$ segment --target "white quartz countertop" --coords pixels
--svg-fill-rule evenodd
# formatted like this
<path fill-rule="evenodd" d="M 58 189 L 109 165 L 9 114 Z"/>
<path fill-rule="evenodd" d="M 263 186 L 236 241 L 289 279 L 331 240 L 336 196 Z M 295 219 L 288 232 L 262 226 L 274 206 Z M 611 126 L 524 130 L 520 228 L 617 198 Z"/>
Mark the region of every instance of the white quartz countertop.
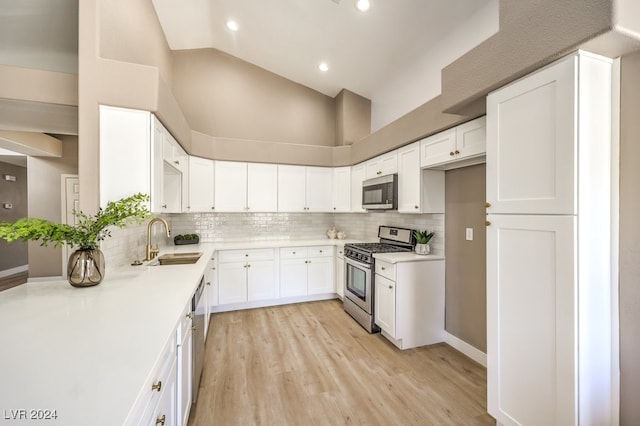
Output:
<path fill-rule="evenodd" d="M 377 253 L 373 255 L 375 259 L 395 264 L 396 263 L 424 261 L 444 260 L 446 258 L 441 255 L 419 255 L 412 252 L 397 252 L 392 253 Z"/>
<path fill-rule="evenodd" d="M 215 250 L 289 247 L 294 246 L 338 245 L 355 241 L 326 239 L 313 240 L 282 240 L 188 245 L 162 248 L 160 253 L 202 251 L 202 257 L 193 265 L 108 267 L 102 284 L 87 288 L 74 288 L 64 280 L 28 283 L 0 293 L 0 392 L 0 424 L 34 424 L 29 418 L 30 410 L 55 410 L 58 419 L 39 422 L 66 426 L 105 425 L 123 425 L 164 347 L 177 325 L 183 310 L 189 303 L 210 258 Z M 27 419 L 15 419 L 24 412 Z"/>

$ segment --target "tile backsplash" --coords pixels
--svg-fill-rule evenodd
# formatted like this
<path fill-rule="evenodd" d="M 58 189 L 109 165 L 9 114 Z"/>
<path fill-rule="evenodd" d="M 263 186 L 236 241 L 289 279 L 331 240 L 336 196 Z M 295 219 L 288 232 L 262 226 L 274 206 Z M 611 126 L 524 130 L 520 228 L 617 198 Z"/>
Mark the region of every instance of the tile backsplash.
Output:
<path fill-rule="evenodd" d="M 384 225 L 435 231 L 436 235 L 431 243 L 432 252 L 436 254 L 444 254 L 444 214 L 400 214 L 396 212 L 377 212 L 372 213 L 201 213 L 169 214 L 165 216 L 171 227 L 172 235 L 191 233 L 199 234 L 202 242 L 320 239 L 326 238 L 326 231 L 332 227 L 345 232 L 349 239 L 377 241 L 378 225 Z M 129 265 L 133 260 L 145 258 L 146 224 L 112 230 L 112 237 L 104 241 L 101 246 L 108 265 L 117 266 Z M 161 225 L 155 224 L 153 230 L 152 241 L 162 246 L 172 245 L 172 239 L 167 239 Z"/>

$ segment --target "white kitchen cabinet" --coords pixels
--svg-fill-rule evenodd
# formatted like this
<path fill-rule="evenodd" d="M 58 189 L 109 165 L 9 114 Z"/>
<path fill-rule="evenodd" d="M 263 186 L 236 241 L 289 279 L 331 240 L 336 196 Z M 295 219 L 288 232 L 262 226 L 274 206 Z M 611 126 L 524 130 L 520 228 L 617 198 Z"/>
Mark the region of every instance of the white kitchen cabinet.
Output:
<path fill-rule="evenodd" d="M 445 170 L 483 163 L 486 150 L 486 117 L 481 117 L 476 119 L 423 139 L 420 143 L 421 147 L 421 161 L 420 166 Z"/>
<path fill-rule="evenodd" d="M 437 343 L 443 341 L 444 332 L 445 284 L 445 265 L 444 260 L 430 260 L 411 262 L 401 262 L 393 264 L 377 259 L 374 283 L 375 287 L 375 322 L 381 329 L 381 334 L 402 350 Z"/>
<path fill-rule="evenodd" d="M 398 172 L 397 151 L 392 151 L 369 160 L 366 163 L 366 179 L 369 179 L 390 174 L 394 174 Z"/>
<path fill-rule="evenodd" d="M 174 143 L 179 146 L 160 122 L 150 112 L 100 105 L 99 109 L 100 119 L 100 175 L 99 179 L 100 205 L 104 208 L 107 203 L 138 193 L 148 194 L 150 198 L 150 208 L 153 213 L 181 212 L 188 199 L 188 194 L 184 190 L 188 184 L 188 173 L 182 173 L 186 168 L 177 168 L 165 161 L 163 155 L 165 139 L 173 148 Z"/>
<path fill-rule="evenodd" d="M 285 212 L 328 212 L 332 211 L 333 198 L 332 195 L 332 168 L 278 165 L 278 211 Z"/>
<path fill-rule="evenodd" d="M 277 164 L 266 164 L 235 162 L 215 161 L 215 212 L 277 212 Z"/>
<path fill-rule="evenodd" d="M 362 207 L 362 184 L 366 177 L 366 163 L 361 163 L 351 167 L 351 212 L 365 213 L 368 211 Z"/>
<path fill-rule="evenodd" d="M 165 425 L 173 425 L 177 424 L 176 419 L 176 361 L 174 360 L 172 364 L 171 369 L 161 391 L 161 395 L 157 405 L 153 411 L 147 424 L 148 426 Z"/>
<path fill-rule="evenodd" d="M 217 262 L 215 253 L 210 259 L 206 268 L 205 275 L 206 306 L 205 329 L 205 342 L 208 335 L 208 329 L 210 324 L 211 314 L 213 309 L 218 303 L 218 295 L 217 272 Z"/>
<path fill-rule="evenodd" d="M 220 305 L 224 304 L 239 303 L 276 298 L 275 268 L 274 253 L 273 249 L 257 249 L 253 250 L 231 250 L 218 252 L 218 301 Z"/>
<path fill-rule="evenodd" d="M 247 211 L 256 212 L 278 212 L 278 168 L 276 164 L 271 164 L 249 163 L 247 167 Z"/>
<path fill-rule="evenodd" d="M 422 170 L 420 167 L 420 143 L 416 142 L 397 150 L 398 174 L 398 212 L 403 213 L 444 213 L 445 183 L 444 171 L 432 170 Z"/>
<path fill-rule="evenodd" d="M 199 212 L 210 212 L 214 211 L 214 162 L 213 160 L 190 156 L 189 159 L 189 202 L 188 211 L 192 213 Z"/>
<path fill-rule="evenodd" d="M 351 212 L 351 167 L 338 167 L 333 169 L 333 212 Z"/>
<path fill-rule="evenodd" d="M 215 212 L 242 212 L 246 211 L 247 177 L 247 163 L 241 162 L 217 161 L 215 163 L 214 183 L 215 191 Z"/>
<path fill-rule="evenodd" d="M 613 424 L 614 379 L 611 361 L 619 349 L 612 342 L 612 308 L 617 301 L 612 297 L 611 242 L 611 60 L 579 52 L 490 94 L 487 99 L 487 298 L 488 412 L 504 425 L 527 424 L 574 425 Z"/>
<path fill-rule="evenodd" d="M 344 245 L 338 245 L 336 248 L 335 274 L 335 286 L 336 292 L 341 299 L 344 297 L 345 272 L 344 259 Z"/>
<path fill-rule="evenodd" d="M 189 188 L 188 181 L 188 157 L 186 153 L 174 138 L 156 117 L 152 115 L 153 136 L 152 145 L 153 152 L 152 171 L 153 175 L 152 196 L 155 200 L 152 211 L 159 213 L 179 213 L 183 211 L 188 211 L 188 194 Z"/>
<path fill-rule="evenodd" d="M 189 302 L 184 310 L 178 326 L 177 341 L 178 345 L 177 350 L 177 379 L 176 406 L 177 410 L 176 417 L 176 425 L 186 426 L 187 424 L 192 403 L 192 385 L 193 339 L 191 309 L 191 303 Z"/>
<path fill-rule="evenodd" d="M 311 247 L 286 247 L 280 249 L 280 297 L 290 297 L 334 293 L 334 246 L 313 246 Z"/>

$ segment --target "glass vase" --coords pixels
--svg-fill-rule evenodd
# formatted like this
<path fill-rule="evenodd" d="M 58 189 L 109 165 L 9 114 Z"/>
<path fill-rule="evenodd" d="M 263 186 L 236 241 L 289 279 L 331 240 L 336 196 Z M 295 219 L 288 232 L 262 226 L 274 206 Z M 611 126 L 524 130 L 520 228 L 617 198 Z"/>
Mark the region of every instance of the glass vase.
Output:
<path fill-rule="evenodd" d="M 98 249 L 86 249 L 82 248 L 73 252 L 69 258 L 67 270 L 67 277 L 70 284 L 75 287 L 88 287 L 98 285 L 103 279 L 105 275 L 105 262 L 103 253 Z"/>

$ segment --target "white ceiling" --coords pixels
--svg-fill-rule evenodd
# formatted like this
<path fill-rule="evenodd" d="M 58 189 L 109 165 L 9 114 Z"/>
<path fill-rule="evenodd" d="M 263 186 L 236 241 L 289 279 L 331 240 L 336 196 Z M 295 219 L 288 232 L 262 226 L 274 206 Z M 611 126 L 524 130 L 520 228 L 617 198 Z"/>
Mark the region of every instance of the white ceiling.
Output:
<path fill-rule="evenodd" d="M 333 97 L 343 88 L 370 98 L 398 71 L 411 65 L 413 59 L 429 49 L 491 0 L 371 0 L 371 8 L 366 12 L 357 11 L 352 0 L 188 0 L 152 0 L 169 45 L 172 50 L 207 48 L 215 48 Z M 226 20 L 231 18 L 238 22 L 239 30 L 233 33 L 225 25 Z M 330 69 L 326 74 L 316 68 L 321 61 L 328 62 Z"/>

